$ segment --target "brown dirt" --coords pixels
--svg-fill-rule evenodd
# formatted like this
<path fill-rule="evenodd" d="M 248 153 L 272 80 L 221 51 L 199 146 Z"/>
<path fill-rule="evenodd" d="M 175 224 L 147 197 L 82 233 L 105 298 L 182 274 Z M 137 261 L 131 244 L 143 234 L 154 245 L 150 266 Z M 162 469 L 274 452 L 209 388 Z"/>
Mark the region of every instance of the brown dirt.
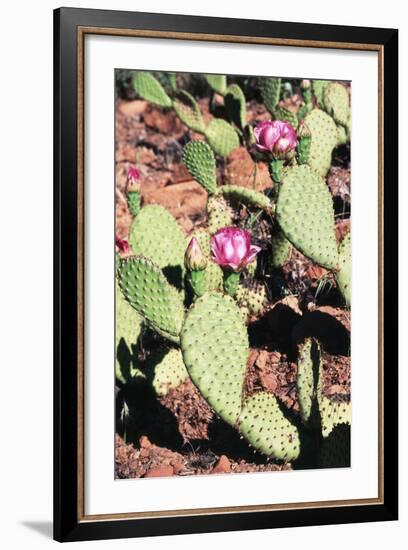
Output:
<path fill-rule="evenodd" d="M 214 413 L 203 397 L 200 394 L 190 380 L 188 379 L 176 388 L 160 399 L 160 402 L 173 413 L 177 420 L 178 428 L 185 441 L 192 440 L 209 439 L 208 431 L 209 426 L 214 417 Z"/>
<path fill-rule="evenodd" d="M 219 456 L 211 452 L 201 453 L 194 450 L 182 454 L 151 443 L 147 437 L 143 436 L 139 439 L 139 444 L 136 448 L 133 444 L 126 444 L 122 438 L 116 435 L 115 444 L 115 478 L 119 479 L 160 477 L 214 474 L 245 473 L 288 470 L 292 469 L 290 464 L 281 465 L 272 463 L 258 464 L 254 462 L 243 460 L 236 461 L 224 455 Z"/>

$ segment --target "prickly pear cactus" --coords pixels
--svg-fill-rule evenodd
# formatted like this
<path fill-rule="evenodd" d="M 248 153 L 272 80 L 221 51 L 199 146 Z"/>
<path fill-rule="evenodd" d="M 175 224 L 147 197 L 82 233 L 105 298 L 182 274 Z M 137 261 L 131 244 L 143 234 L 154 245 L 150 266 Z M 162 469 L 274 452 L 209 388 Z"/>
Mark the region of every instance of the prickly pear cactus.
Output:
<path fill-rule="evenodd" d="M 343 402 L 333 401 L 324 396 L 323 391 L 323 365 L 320 361 L 319 374 L 319 378 L 317 386 L 317 400 L 319 409 L 322 435 L 324 438 L 328 437 L 333 430 L 337 425 L 344 424 L 351 425 L 351 402 Z"/>
<path fill-rule="evenodd" d="M 211 194 L 215 193 L 217 188 L 216 175 L 216 164 L 214 154 L 212 150 L 208 144 L 202 141 L 191 141 L 183 148 L 183 161 L 192 177 L 203 186 L 206 191 Z"/>
<path fill-rule="evenodd" d="M 300 451 L 300 443 L 298 430 L 285 416 L 276 398 L 273 394 L 265 392 L 259 392 L 245 399 L 239 421 L 239 429 L 242 434 L 256 450 L 270 457 L 287 462 L 297 458 Z"/>
<path fill-rule="evenodd" d="M 132 348 L 137 342 L 142 330 L 143 322 L 143 317 L 139 315 L 136 311 L 125 299 L 117 283 L 116 284 L 115 322 L 115 334 L 116 364 L 115 371 L 117 379 L 124 384 L 135 376 L 142 374 L 140 370 L 134 367 L 133 362 L 133 352 Z"/>
<path fill-rule="evenodd" d="M 229 155 L 231 151 L 240 146 L 240 144 L 238 135 L 235 129 L 227 122 L 223 119 L 213 118 L 210 122 L 205 131 L 205 135 L 208 142 L 216 154 L 225 157 Z"/>
<path fill-rule="evenodd" d="M 324 88 L 323 97 L 323 101 L 324 107 L 328 114 L 333 117 L 336 123 L 348 128 L 350 123 L 350 114 L 349 95 L 346 88 L 341 84 L 337 82 L 331 82 Z"/>
<path fill-rule="evenodd" d="M 214 197 L 209 197 L 207 205 L 208 222 L 208 226 L 210 234 L 213 234 L 219 229 L 233 225 L 234 212 L 223 196 L 212 196 Z"/>
<path fill-rule="evenodd" d="M 224 185 L 218 188 L 218 192 L 224 196 L 228 200 L 235 201 L 243 204 L 250 207 L 264 209 L 268 210 L 272 208 L 272 204 L 270 200 L 267 196 L 262 193 L 249 188 L 233 185 Z"/>
<path fill-rule="evenodd" d="M 141 208 L 141 202 L 140 193 L 136 191 L 129 191 L 126 196 L 129 212 L 131 213 L 132 217 L 134 217 L 140 212 Z"/>
<path fill-rule="evenodd" d="M 130 228 L 129 235 L 129 242 L 135 255 L 142 256 L 151 259 L 156 266 L 163 269 L 171 282 L 176 286 L 181 287 L 184 270 L 184 255 L 186 247 L 186 239 L 180 226 L 170 213 L 164 207 L 157 205 L 147 205 L 141 209 L 140 213 L 135 217 Z"/>
<path fill-rule="evenodd" d="M 295 113 L 283 107 L 282 107 L 274 109 L 274 119 L 290 123 L 294 129 L 296 129 L 298 125 L 298 119 Z"/>
<path fill-rule="evenodd" d="M 323 111 L 315 108 L 307 115 L 304 121 L 311 133 L 312 138 L 308 163 L 313 170 L 323 177 L 325 177 L 330 168 L 332 160 L 332 153 L 338 142 L 338 132 L 337 127 L 332 117 Z"/>
<path fill-rule="evenodd" d="M 334 214 L 331 194 L 324 180 L 306 165 L 289 168 L 285 173 L 279 191 L 276 208 L 276 213 L 279 224 L 287 239 L 299 250 L 315 262 L 329 269 L 337 269 L 338 261 L 338 253 L 334 227 Z"/>
<path fill-rule="evenodd" d="M 351 233 L 347 233 L 343 238 L 339 248 L 339 269 L 336 273 L 336 279 L 339 289 L 343 295 L 347 306 L 350 307 L 351 301 Z"/>
<path fill-rule="evenodd" d="M 238 307 L 232 298 L 216 293 L 209 293 L 198 299 L 187 314 L 181 335 L 181 347 L 185 365 L 193 382 L 210 405 L 224 421 L 234 426 L 240 414 L 242 395 L 248 352 L 248 338 L 246 328 L 240 317 Z"/>
<path fill-rule="evenodd" d="M 246 100 L 243 92 L 239 85 L 235 84 L 231 84 L 227 89 L 224 101 L 226 110 L 228 114 L 229 118 L 236 126 L 242 130 L 244 129 L 247 123 L 246 104 Z"/>
<path fill-rule="evenodd" d="M 321 108 L 324 105 L 323 100 L 324 91 L 326 87 L 329 83 L 330 81 L 325 80 L 321 80 L 315 79 L 317 80 L 313 80 L 313 90 L 318 104 Z"/>
<path fill-rule="evenodd" d="M 180 333 L 184 318 L 184 310 L 182 298 L 173 286 L 169 284 L 161 269 L 146 258 L 139 256 L 128 258 L 122 262 L 119 272 L 119 285 L 125 297 L 130 304 L 144 319 L 149 326 L 163 336 L 174 342 L 178 342 Z"/>
<path fill-rule="evenodd" d="M 181 121 L 187 126 L 196 132 L 203 133 L 205 132 L 205 123 L 199 106 L 191 94 L 184 90 L 179 90 L 176 94 L 173 103 L 173 107 Z"/>
<path fill-rule="evenodd" d="M 312 339 L 308 337 L 299 347 L 299 353 L 297 367 L 297 373 L 296 386 L 300 409 L 300 414 L 303 422 L 307 423 L 311 414 L 315 391 L 314 376 L 314 366 L 312 354 Z"/>
<path fill-rule="evenodd" d="M 221 95 L 225 95 L 225 94 L 227 90 L 227 79 L 225 75 L 219 75 L 213 74 L 215 75 L 205 75 L 205 79 L 206 79 L 209 85 L 213 90 Z"/>
<path fill-rule="evenodd" d="M 281 78 L 271 78 L 262 78 L 259 83 L 261 91 L 263 101 L 265 106 L 270 113 L 273 113 L 279 101 L 280 97 L 281 82 Z"/>
<path fill-rule="evenodd" d="M 272 267 L 277 268 L 281 268 L 286 262 L 289 258 L 290 254 L 292 250 L 292 244 L 286 238 L 280 230 L 272 236 L 271 243 L 271 263 Z"/>
<path fill-rule="evenodd" d="M 153 77 L 150 73 L 138 72 L 133 79 L 133 86 L 137 94 L 142 98 L 146 100 L 162 107 L 172 107 L 172 101 L 156 78 Z"/>
<path fill-rule="evenodd" d="M 252 280 L 254 281 L 248 281 L 247 285 L 241 284 L 238 285 L 235 297 L 239 305 L 247 308 L 250 314 L 258 315 L 261 314 L 265 307 L 267 298 L 265 286 L 260 281 Z"/>
<path fill-rule="evenodd" d="M 157 395 L 162 396 L 166 395 L 171 390 L 177 387 L 188 378 L 188 373 L 184 364 L 181 352 L 179 349 L 172 348 L 172 349 L 167 350 L 165 354 L 160 350 L 148 361 L 146 368 L 146 378 L 151 384 Z"/>

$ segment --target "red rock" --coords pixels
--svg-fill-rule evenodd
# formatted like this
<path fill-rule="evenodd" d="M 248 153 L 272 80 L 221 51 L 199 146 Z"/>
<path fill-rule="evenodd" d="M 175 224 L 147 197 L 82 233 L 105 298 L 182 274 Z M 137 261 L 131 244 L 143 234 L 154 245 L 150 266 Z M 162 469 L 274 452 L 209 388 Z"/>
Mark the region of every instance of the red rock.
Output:
<path fill-rule="evenodd" d="M 146 473 L 144 477 L 146 478 L 157 477 L 168 477 L 173 475 L 174 471 L 172 466 L 161 466 L 163 467 L 154 468 L 150 470 Z"/>
<path fill-rule="evenodd" d="M 181 462 L 176 462 L 171 466 L 173 467 L 174 475 L 178 475 L 185 467 L 183 463 Z"/>
<path fill-rule="evenodd" d="M 229 473 L 231 470 L 231 464 L 228 458 L 224 455 L 222 455 L 217 463 L 213 469 L 211 473 Z"/>

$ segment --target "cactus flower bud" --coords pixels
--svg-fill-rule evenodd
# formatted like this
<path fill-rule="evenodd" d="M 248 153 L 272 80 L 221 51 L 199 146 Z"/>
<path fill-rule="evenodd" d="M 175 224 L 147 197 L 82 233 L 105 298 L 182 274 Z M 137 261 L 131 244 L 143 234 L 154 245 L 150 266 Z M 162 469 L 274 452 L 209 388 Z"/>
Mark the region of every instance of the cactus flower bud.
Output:
<path fill-rule="evenodd" d="M 192 271 L 201 271 L 205 269 L 208 263 L 208 261 L 202 250 L 198 241 L 194 236 L 190 241 L 190 242 L 186 250 L 184 259 L 186 268 Z"/>
<path fill-rule="evenodd" d="M 211 250 L 215 262 L 222 267 L 236 272 L 240 272 L 250 263 L 254 260 L 261 248 L 257 246 L 251 245 L 251 238 L 248 231 L 235 227 L 227 227 L 218 230 L 211 240 Z"/>
<path fill-rule="evenodd" d="M 270 120 L 259 123 L 254 129 L 254 133 L 256 141 L 256 146 L 259 151 L 272 153 L 275 158 L 284 158 L 286 154 L 294 150 L 297 144 L 296 132 L 290 123 L 276 120 L 274 121 Z"/>
<path fill-rule="evenodd" d="M 311 88 L 311 84 L 310 80 L 306 79 L 303 79 L 301 82 L 301 89 L 303 90 L 307 90 Z"/>
<path fill-rule="evenodd" d="M 138 169 L 134 166 L 130 166 L 127 173 L 127 190 L 130 191 L 140 191 L 140 182 L 139 184 L 140 177 L 140 173 Z"/>
<path fill-rule="evenodd" d="M 124 239 L 122 239 L 118 236 L 116 235 L 115 239 L 115 243 L 121 258 L 124 258 L 130 255 L 131 255 L 131 251 L 129 243 Z"/>

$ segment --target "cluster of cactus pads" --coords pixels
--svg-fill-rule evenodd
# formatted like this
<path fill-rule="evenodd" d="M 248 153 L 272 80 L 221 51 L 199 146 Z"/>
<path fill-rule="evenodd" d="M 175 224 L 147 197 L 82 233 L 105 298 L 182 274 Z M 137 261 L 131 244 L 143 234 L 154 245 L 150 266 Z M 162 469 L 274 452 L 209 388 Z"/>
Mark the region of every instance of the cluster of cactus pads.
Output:
<path fill-rule="evenodd" d="M 176 78 L 172 75 L 171 94 L 167 92 L 156 78 L 149 73 L 138 72 L 132 83 L 139 96 L 161 107 L 173 109 L 184 124 L 205 139 L 189 141 L 183 151 L 183 161 L 191 176 L 207 191 L 207 222 L 187 237 L 173 216 L 163 206 L 151 205 L 130 209 L 134 214 L 128 237 L 132 255 L 119 260 L 117 272 L 116 311 L 117 380 L 122 385 L 144 379 L 160 397 L 189 378 L 219 418 L 238 431 L 253 449 L 267 457 L 290 463 L 300 457 L 311 434 L 319 440 L 321 466 L 337 463 L 340 443 L 331 440 L 336 433 L 343 439 L 351 418 L 350 404 L 331 401 L 323 393 L 323 370 L 319 342 L 310 337 L 298 343 L 296 387 L 300 410 L 298 415 L 288 411 L 273 393 L 264 390 L 246 395 L 245 381 L 249 351 L 248 326 L 252 316 L 260 316 L 268 302 L 266 287 L 256 276 L 256 265 L 243 271 L 235 295 L 231 296 L 223 292 L 223 271 L 211 258 L 210 238 L 218 229 L 238 224 L 242 207 L 255 216 L 262 214 L 273 227 L 271 242 L 265 251 L 271 271 L 284 263 L 294 248 L 317 264 L 332 272 L 346 307 L 350 307 L 350 233 L 337 245 L 333 201 L 325 180 L 335 147 L 350 139 L 350 113 L 348 92 L 341 84 L 314 80 L 312 90 L 305 86 L 304 101 L 297 115 L 280 106 L 281 80 L 277 78 L 263 78 L 259 85 L 264 104 L 274 119 L 290 122 L 294 129 L 307 127 L 310 139 L 301 163 L 294 157 L 284 164 L 281 178 L 272 195 L 241 186 L 221 184 L 217 181 L 217 156 L 225 157 L 241 143 L 249 145 L 253 128 L 248 128 L 244 93 L 236 83 L 228 84 L 224 75 L 207 75 L 206 79 L 213 92 L 223 96 L 228 119 L 214 118 L 206 125 L 197 101 L 188 91 L 178 88 Z M 194 235 L 207 259 L 200 293 L 194 294 L 184 262 L 186 248 Z M 137 343 L 146 327 L 158 335 L 159 350 L 144 363 L 137 355 Z"/>

